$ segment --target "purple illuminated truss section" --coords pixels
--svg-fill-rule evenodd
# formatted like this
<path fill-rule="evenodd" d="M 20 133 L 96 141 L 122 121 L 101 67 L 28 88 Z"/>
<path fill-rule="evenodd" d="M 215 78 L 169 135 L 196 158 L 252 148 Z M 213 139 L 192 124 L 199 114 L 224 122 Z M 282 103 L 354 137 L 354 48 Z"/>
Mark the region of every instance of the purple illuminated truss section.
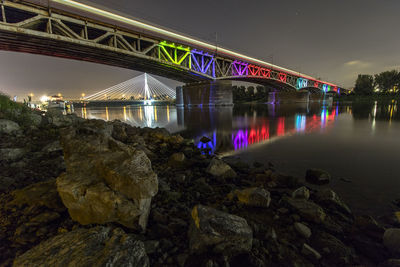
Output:
<path fill-rule="evenodd" d="M 248 74 L 248 63 L 243 62 L 235 60 L 232 64 L 232 76 L 247 76 Z"/>
<path fill-rule="evenodd" d="M 207 74 L 215 78 L 216 77 L 215 72 L 215 61 L 214 56 L 205 52 L 193 49 L 191 52 L 192 62 L 192 68 L 196 71 L 200 72 L 204 74 Z"/>

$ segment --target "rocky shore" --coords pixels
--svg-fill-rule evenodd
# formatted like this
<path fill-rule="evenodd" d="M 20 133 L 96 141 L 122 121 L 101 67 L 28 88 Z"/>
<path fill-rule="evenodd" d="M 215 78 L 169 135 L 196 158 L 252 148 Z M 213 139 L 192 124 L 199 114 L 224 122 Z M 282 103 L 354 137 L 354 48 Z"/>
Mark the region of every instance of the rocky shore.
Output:
<path fill-rule="evenodd" d="M 223 159 L 204 153 L 179 135 L 171 135 L 164 129 L 137 128 L 118 121 L 85 120 L 74 115 L 65 116 L 57 112 L 37 113 L 32 111 L 23 125 L 16 115 L 11 117 L 5 112 L 0 112 L 0 266 L 261 266 L 400 266 L 400 213 L 377 220 L 371 217 L 353 214 L 351 210 L 329 186 L 329 174 L 318 170 L 307 170 L 307 184 L 297 178 L 276 173 L 272 166 L 265 166 L 259 163 L 250 166 L 236 158 Z M 319 191 L 307 187 L 308 183 L 325 184 Z"/>

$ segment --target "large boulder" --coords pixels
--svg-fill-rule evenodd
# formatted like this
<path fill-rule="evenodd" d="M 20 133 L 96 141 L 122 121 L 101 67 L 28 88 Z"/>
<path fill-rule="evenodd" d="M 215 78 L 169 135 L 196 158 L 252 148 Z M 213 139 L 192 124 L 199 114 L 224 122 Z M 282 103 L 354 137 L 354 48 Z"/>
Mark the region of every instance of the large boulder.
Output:
<path fill-rule="evenodd" d="M 93 124 L 84 124 L 78 127 L 65 129 L 62 133 L 62 142 L 67 171 L 57 178 L 57 188 L 63 202 L 67 208 L 72 219 L 82 224 L 116 222 L 130 228 L 138 228 L 142 230 L 146 228 L 147 220 L 150 209 L 151 199 L 158 191 L 158 183 L 157 176 L 152 170 L 150 161 L 144 152 L 130 147 L 116 140 L 111 137 L 112 128 L 105 122 L 97 122 Z"/>
<path fill-rule="evenodd" d="M 0 119 L 0 133 L 5 134 L 13 134 L 19 132 L 21 129 L 19 125 L 15 122 L 8 120 L 4 119 Z"/>
<path fill-rule="evenodd" d="M 79 117 L 74 114 L 64 115 L 62 111 L 59 109 L 49 109 L 47 113 L 46 112 L 46 117 L 49 123 L 50 123 L 57 127 L 66 127 L 70 126 L 79 122 L 83 122 L 84 120 L 85 119 Z"/>
<path fill-rule="evenodd" d="M 305 178 L 307 182 L 318 185 L 321 185 L 326 184 L 330 182 L 331 177 L 329 173 L 323 170 L 317 169 L 308 169 L 306 172 Z"/>
<path fill-rule="evenodd" d="M 313 202 L 302 199 L 299 199 L 287 198 L 287 203 L 294 209 L 305 219 L 312 222 L 317 223 L 321 223 L 325 220 L 326 216 L 326 214 L 322 208 L 318 205 Z"/>
<path fill-rule="evenodd" d="M 195 253 L 199 253 L 207 251 L 208 249 L 217 253 L 230 254 L 250 251 L 252 247 L 252 241 L 253 237 L 252 230 L 249 226 L 244 218 L 226 213 L 207 206 L 198 205 L 193 208 L 191 215 L 192 222 L 189 231 L 189 243 L 191 251 Z"/>
<path fill-rule="evenodd" d="M 106 227 L 94 227 L 96 228 L 86 229 L 80 228 L 66 233 L 60 234 L 43 242 L 19 256 L 14 261 L 13 266 L 109 266 L 122 266 L 136 267 L 149 266 L 149 260 L 146 254 L 144 244 L 140 241 L 136 240 L 131 236 L 126 234 L 119 228 L 113 229 Z"/>
<path fill-rule="evenodd" d="M 397 256 L 400 256 L 400 228 L 390 228 L 386 230 L 383 236 L 383 242 L 386 247 L 394 254 Z"/>
<path fill-rule="evenodd" d="M 241 190 L 236 190 L 230 193 L 228 196 L 230 198 L 236 197 L 239 203 L 249 206 L 257 207 L 261 207 L 265 208 L 269 207 L 271 199 L 270 194 L 270 192 L 262 188 L 258 187 L 251 187 L 253 188 L 249 188 Z"/>
<path fill-rule="evenodd" d="M 213 158 L 207 168 L 206 167 L 206 172 L 216 177 L 229 178 L 235 178 L 237 175 L 235 171 L 227 164 L 222 160 L 217 158 Z"/>

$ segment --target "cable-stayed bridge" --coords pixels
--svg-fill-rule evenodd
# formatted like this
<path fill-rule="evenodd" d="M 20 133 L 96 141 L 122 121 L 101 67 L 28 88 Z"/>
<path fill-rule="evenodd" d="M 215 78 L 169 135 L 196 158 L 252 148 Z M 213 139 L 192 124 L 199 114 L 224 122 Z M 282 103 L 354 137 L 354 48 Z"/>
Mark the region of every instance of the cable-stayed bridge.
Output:
<path fill-rule="evenodd" d="M 176 99 L 176 93 L 174 89 L 173 89 L 146 73 L 138 76 L 121 83 L 100 91 L 91 95 L 85 97 L 82 99 L 89 101 L 123 100 L 143 100 L 145 104 L 149 104 L 154 101 L 170 101 Z"/>
<path fill-rule="evenodd" d="M 227 49 L 169 30 L 72 0 L 21 0 L 17 2 L 2 0 L 0 4 L 0 49 L 6 50 L 32 53 L 87 61 L 127 68 L 155 74 L 187 83 L 182 92 L 184 98 L 178 98 L 184 102 L 203 101 L 211 103 L 229 103 L 231 99 L 229 84 L 220 80 L 239 80 L 262 84 L 276 91 L 289 89 L 293 91 L 308 89 L 316 89 L 324 93 L 331 91 L 341 93 L 346 90 L 336 84 L 318 79 L 302 73 L 282 67 Z M 203 82 L 200 87 L 195 82 Z"/>

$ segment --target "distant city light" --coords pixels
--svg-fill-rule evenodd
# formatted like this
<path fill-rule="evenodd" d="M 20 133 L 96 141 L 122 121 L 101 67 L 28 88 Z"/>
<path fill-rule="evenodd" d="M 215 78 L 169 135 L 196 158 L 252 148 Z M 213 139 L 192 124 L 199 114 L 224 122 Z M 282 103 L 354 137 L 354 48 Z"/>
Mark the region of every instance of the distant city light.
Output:
<path fill-rule="evenodd" d="M 43 102 L 45 102 L 49 100 L 49 97 L 46 95 L 44 95 L 39 99 Z"/>

